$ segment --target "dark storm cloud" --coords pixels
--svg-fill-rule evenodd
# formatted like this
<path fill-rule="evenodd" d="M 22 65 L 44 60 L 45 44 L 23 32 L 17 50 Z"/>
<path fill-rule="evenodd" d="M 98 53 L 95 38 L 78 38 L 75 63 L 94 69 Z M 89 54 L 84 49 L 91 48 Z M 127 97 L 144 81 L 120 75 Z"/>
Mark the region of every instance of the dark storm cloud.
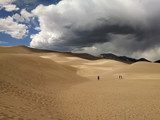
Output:
<path fill-rule="evenodd" d="M 145 56 L 148 51 L 157 50 L 160 48 L 160 34 L 159 36 L 160 29 L 160 25 L 159 23 L 160 19 L 159 15 L 160 9 L 159 5 L 160 3 L 158 0 L 121 0 L 98 0 L 90 0 L 83 2 L 80 0 L 64 0 L 59 3 L 60 4 L 47 6 L 40 5 L 31 12 L 38 17 L 40 23 L 40 27 L 41 31 L 37 34 L 31 36 L 32 39 L 31 46 L 34 47 L 57 50 L 66 51 L 72 50 L 73 51 L 89 52 L 93 54 L 97 54 L 107 52 L 114 52 L 118 54 L 132 56 L 136 57 Z M 152 56 L 150 56 L 150 59 L 158 59 Z"/>
<path fill-rule="evenodd" d="M 69 36 L 69 39 L 68 37 L 62 39 L 67 39 L 69 40 L 63 42 L 67 45 L 80 46 L 82 47 L 83 46 L 89 46 L 89 45 L 91 46 L 96 43 L 102 43 L 107 42 L 111 40 L 110 36 L 108 34 L 112 33 L 113 34 L 120 34 L 124 35 L 128 34 L 132 34 L 136 33 L 137 30 L 129 26 L 125 26 L 113 25 L 109 25 L 105 24 L 107 25 L 100 26 L 92 30 L 87 31 L 86 29 L 86 31 L 80 30 L 76 30 L 74 31 L 74 35 L 77 36 L 73 39 L 72 40 Z"/>

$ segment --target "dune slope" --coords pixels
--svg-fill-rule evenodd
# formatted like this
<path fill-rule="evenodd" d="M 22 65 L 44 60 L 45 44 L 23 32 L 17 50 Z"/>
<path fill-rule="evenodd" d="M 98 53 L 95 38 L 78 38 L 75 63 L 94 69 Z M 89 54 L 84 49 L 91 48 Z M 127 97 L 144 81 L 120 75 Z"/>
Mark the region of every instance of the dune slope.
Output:
<path fill-rule="evenodd" d="M 0 99 L 0 119 L 9 120 L 14 119 L 18 120 L 23 119 L 36 119 L 40 120 L 49 119 L 58 119 L 58 109 L 60 109 L 56 106 L 59 104 L 55 101 L 59 101 L 57 96 L 62 92 L 60 91 L 64 90 L 73 85 L 84 81 L 84 78 L 82 78 L 76 74 L 76 69 L 63 65 L 61 65 L 50 60 L 45 59 L 32 55 L 5 54 L 1 54 L 0 57 Z"/>
<path fill-rule="evenodd" d="M 40 53 L 44 53 L 55 52 L 53 51 L 46 50 L 36 49 L 32 48 L 20 45 L 18 46 L 7 46 L 9 47 L 4 46 L 0 46 L 0 53 L 8 53 L 12 54 L 10 53 L 21 54 L 25 54 Z"/>

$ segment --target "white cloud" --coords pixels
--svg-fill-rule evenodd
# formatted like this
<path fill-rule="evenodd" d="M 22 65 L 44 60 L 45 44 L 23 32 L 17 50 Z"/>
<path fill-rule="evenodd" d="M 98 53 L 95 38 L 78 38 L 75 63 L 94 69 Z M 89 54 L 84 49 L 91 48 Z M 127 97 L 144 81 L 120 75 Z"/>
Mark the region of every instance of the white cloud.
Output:
<path fill-rule="evenodd" d="M 15 6 L 17 5 L 11 4 L 17 0 L 1 0 L 0 3 L 0 11 L 3 7 L 6 11 L 10 12 L 12 11 L 16 11 L 20 9 Z"/>
<path fill-rule="evenodd" d="M 42 28 L 38 27 L 33 28 L 38 31 L 41 31 L 41 29 Z"/>
<path fill-rule="evenodd" d="M 27 9 L 22 9 L 20 13 L 21 13 L 21 16 L 27 21 L 25 22 L 30 22 L 30 20 L 33 16 L 33 14 L 32 14 L 27 11 L 25 10 Z"/>
<path fill-rule="evenodd" d="M 9 17 L 5 18 L 0 18 L 0 32 L 2 32 L 10 35 L 14 38 L 21 39 L 25 36 L 26 36 L 27 32 L 28 34 L 28 29 L 27 31 L 28 27 L 27 26 L 23 24 L 19 24 L 16 22 L 14 22 L 12 17 Z"/>
<path fill-rule="evenodd" d="M 48 49 L 52 49 L 52 45 L 56 42 L 58 41 L 58 37 L 54 34 L 50 34 L 52 33 L 46 31 L 45 33 L 45 31 L 41 31 L 41 32 L 38 33 L 40 34 L 31 35 L 31 39 L 34 39 L 34 41 L 32 41 L 32 45 L 33 43 L 34 45 L 39 47 L 40 48 L 46 49 L 47 46 Z M 34 47 L 33 45 L 32 47 Z"/>
<path fill-rule="evenodd" d="M 25 22 L 24 16 L 23 18 L 21 15 L 20 15 L 16 13 L 17 14 L 15 14 L 11 17 L 15 20 L 17 21 L 15 22 Z"/>
<path fill-rule="evenodd" d="M 32 14 L 27 11 L 25 10 L 27 9 L 22 9 L 20 13 L 21 14 L 17 14 L 17 13 L 12 16 L 14 20 L 16 20 L 18 22 L 23 22 L 21 23 L 25 22 L 23 23 L 29 23 L 30 22 L 32 18 L 34 18 L 33 14 Z"/>
<path fill-rule="evenodd" d="M 11 12 L 12 11 L 16 11 L 20 9 L 15 6 L 17 5 L 9 4 L 7 5 L 2 6 L 4 7 L 6 11 Z"/>
<path fill-rule="evenodd" d="M 15 0 L 0 0 L 0 5 L 1 5 L 12 4 L 10 3 L 17 1 Z"/>
<path fill-rule="evenodd" d="M 18 13 L 17 13 L 12 16 L 13 17 L 9 16 L 6 18 L 0 18 L 0 32 L 1 32 L 11 35 L 11 37 L 19 39 L 23 39 L 21 38 L 26 37 L 29 31 L 28 28 L 29 24 L 28 26 L 25 24 L 23 23 L 28 23 L 32 20 L 30 19 L 33 18 L 33 15 L 25 10 L 26 9 L 22 9 L 19 15 Z"/>

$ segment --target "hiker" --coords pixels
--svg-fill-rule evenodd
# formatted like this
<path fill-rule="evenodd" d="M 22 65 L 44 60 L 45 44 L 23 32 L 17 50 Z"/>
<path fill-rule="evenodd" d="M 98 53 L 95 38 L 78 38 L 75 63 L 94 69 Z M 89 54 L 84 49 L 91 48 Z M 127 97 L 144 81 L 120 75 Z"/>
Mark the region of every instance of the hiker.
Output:
<path fill-rule="evenodd" d="M 100 78 L 98 75 L 97 79 L 99 80 Z"/>
<path fill-rule="evenodd" d="M 122 79 L 122 77 L 123 76 L 119 75 L 119 79 Z"/>

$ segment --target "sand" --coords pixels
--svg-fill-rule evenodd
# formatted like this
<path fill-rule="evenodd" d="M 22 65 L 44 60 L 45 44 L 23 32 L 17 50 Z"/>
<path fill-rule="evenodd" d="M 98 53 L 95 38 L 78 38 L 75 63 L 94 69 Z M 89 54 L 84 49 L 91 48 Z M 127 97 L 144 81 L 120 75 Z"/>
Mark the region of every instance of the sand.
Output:
<path fill-rule="evenodd" d="M 27 49 L 21 46 L 11 48 L 12 52 L 8 51 L 8 47 L 0 47 L 1 52 L 0 57 L 0 120 L 158 120 L 160 117 L 160 64 L 156 63 L 139 62 L 132 64 L 126 64 L 118 61 L 102 59 L 98 60 L 88 60 L 57 52 L 49 53 L 37 53 L 32 50 Z M 119 74 L 123 76 L 123 79 L 118 79 Z M 98 75 L 100 76 L 100 81 L 96 80 Z M 22 53 L 18 50 L 22 49 Z"/>

